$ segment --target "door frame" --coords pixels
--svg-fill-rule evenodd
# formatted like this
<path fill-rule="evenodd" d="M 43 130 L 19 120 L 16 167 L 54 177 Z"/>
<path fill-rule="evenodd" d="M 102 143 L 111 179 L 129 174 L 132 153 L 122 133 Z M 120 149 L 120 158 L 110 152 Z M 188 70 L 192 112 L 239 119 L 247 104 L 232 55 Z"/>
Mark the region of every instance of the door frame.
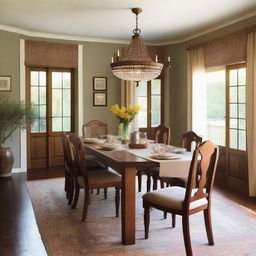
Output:
<path fill-rule="evenodd" d="M 77 110 L 78 130 L 78 134 L 82 136 L 82 126 L 84 118 L 83 115 L 83 83 L 84 85 L 83 76 L 83 45 L 79 44 L 78 47 L 78 57 L 77 80 L 77 92 L 78 96 L 77 101 Z M 20 39 L 20 64 L 19 62 L 20 70 L 20 77 L 19 75 L 20 85 L 19 89 L 20 91 L 20 95 L 19 100 L 25 102 L 26 100 L 26 82 L 25 75 L 26 77 L 25 56 L 25 39 Z M 20 130 L 20 168 L 17 168 L 13 169 L 13 172 L 27 172 L 27 131 L 27 129 Z"/>

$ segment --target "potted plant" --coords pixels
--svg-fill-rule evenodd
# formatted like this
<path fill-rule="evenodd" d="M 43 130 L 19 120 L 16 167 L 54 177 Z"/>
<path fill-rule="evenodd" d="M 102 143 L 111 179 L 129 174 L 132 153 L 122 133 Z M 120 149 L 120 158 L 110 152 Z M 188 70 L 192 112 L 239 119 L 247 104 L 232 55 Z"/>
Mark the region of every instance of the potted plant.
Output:
<path fill-rule="evenodd" d="M 11 176 L 11 172 L 14 160 L 13 153 L 9 147 L 4 147 L 4 144 L 7 140 L 18 127 L 22 129 L 26 128 L 28 124 L 31 124 L 32 120 L 32 110 L 31 106 L 26 104 L 22 102 L 13 101 L 9 101 L 7 97 L 0 96 L 0 177 L 7 177 Z"/>

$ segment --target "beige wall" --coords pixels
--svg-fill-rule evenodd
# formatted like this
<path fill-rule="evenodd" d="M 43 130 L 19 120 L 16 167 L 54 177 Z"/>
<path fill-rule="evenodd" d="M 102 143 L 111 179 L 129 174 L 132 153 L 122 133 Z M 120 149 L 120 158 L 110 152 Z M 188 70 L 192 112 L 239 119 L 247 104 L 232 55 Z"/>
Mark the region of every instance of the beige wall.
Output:
<path fill-rule="evenodd" d="M 209 40 L 222 36 L 227 35 L 233 32 L 250 26 L 256 24 L 256 16 L 248 19 L 240 22 L 207 34 L 203 36 L 178 44 L 166 46 L 166 55 L 171 57 L 172 66 L 169 72 L 169 79 L 168 83 L 170 91 L 169 97 L 170 101 L 170 109 L 169 113 L 170 119 L 170 123 L 172 130 L 172 143 L 177 145 L 180 143 L 180 139 L 182 135 L 187 129 L 187 68 L 187 63 L 186 50 L 189 46 L 193 45 Z"/>
<path fill-rule="evenodd" d="M 19 51 L 19 37 L 17 34 L 1 31 L 0 32 L 0 76 L 11 76 L 12 78 L 11 82 L 12 90 L 11 92 L 0 92 L 0 95 L 5 95 L 10 97 L 10 100 L 19 100 Z M 7 140 L 6 146 L 12 148 L 15 157 L 14 168 L 20 168 L 20 132 L 16 130 L 8 141 Z"/>
<path fill-rule="evenodd" d="M 94 119 L 101 120 L 109 124 L 109 132 L 116 133 L 118 124 L 117 120 L 109 111 L 109 107 L 113 104 L 117 103 L 120 104 L 120 79 L 113 76 L 110 66 L 111 57 L 115 51 L 123 46 L 118 44 L 100 43 L 78 42 L 73 42 L 75 43 L 83 45 L 83 82 L 84 90 L 83 94 L 84 110 L 83 108 L 84 116 L 84 123 Z M 34 38 L 28 37 L 14 33 L 2 31 L 0 29 L 0 75 L 8 75 L 12 76 L 12 91 L 9 93 L 0 93 L 3 94 L 9 95 L 11 100 L 19 100 L 19 80 L 20 72 L 19 74 L 20 62 L 20 39 L 44 40 L 51 41 L 61 41 L 44 38 Z M 102 76 L 107 77 L 108 88 L 107 92 L 108 96 L 108 105 L 105 107 L 93 107 L 93 76 Z M 7 141 L 6 146 L 10 146 L 13 151 L 15 159 L 14 168 L 20 168 L 20 154 L 21 150 L 20 145 L 20 132 L 16 130 L 11 139 Z M 66 42 L 62 40 L 61 42 Z"/>
<path fill-rule="evenodd" d="M 116 44 L 98 43 L 83 43 L 84 47 L 84 108 L 84 123 L 88 122 L 92 120 L 100 120 L 109 124 L 109 132 L 113 134 L 117 132 L 118 122 L 116 118 L 109 111 L 109 107 L 114 104 L 121 104 L 120 94 L 121 96 L 121 81 L 113 75 L 110 66 L 111 58 L 114 52 L 121 48 L 121 46 Z M 107 77 L 107 101 L 108 105 L 105 107 L 93 107 L 93 76 Z"/>

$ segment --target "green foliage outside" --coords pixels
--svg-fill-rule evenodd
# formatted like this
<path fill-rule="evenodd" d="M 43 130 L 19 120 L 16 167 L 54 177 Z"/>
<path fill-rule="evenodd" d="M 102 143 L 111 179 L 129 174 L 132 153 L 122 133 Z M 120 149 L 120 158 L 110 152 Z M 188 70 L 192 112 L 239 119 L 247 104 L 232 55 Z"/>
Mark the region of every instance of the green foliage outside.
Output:
<path fill-rule="evenodd" d="M 212 121 L 219 120 L 225 120 L 225 105 L 226 107 L 225 99 L 226 95 L 225 94 L 225 83 L 217 82 L 213 83 L 208 83 L 207 86 L 207 114 L 208 120 L 214 120 Z"/>
<path fill-rule="evenodd" d="M 32 109 L 30 105 L 26 104 L 23 102 L 13 101 L 9 101 L 8 97 L 2 96 L 0 96 L 0 148 L 2 148 L 6 140 L 11 136 L 14 131 L 18 128 L 24 129 L 28 125 L 32 123 Z"/>

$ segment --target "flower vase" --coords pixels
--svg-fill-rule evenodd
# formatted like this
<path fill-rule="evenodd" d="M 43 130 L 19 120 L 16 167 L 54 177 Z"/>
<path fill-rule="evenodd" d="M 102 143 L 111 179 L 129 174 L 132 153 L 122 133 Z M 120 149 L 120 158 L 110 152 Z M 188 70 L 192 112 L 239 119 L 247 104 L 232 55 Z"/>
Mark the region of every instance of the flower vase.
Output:
<path fill-rule="evenodd" d="M 121 138 L 122 144 L 128 144 L 130 140 L 130 131 L 131 127 L 130 122 L 125 122 L 127 123 L 122 123 L 120 124 Z"/>

